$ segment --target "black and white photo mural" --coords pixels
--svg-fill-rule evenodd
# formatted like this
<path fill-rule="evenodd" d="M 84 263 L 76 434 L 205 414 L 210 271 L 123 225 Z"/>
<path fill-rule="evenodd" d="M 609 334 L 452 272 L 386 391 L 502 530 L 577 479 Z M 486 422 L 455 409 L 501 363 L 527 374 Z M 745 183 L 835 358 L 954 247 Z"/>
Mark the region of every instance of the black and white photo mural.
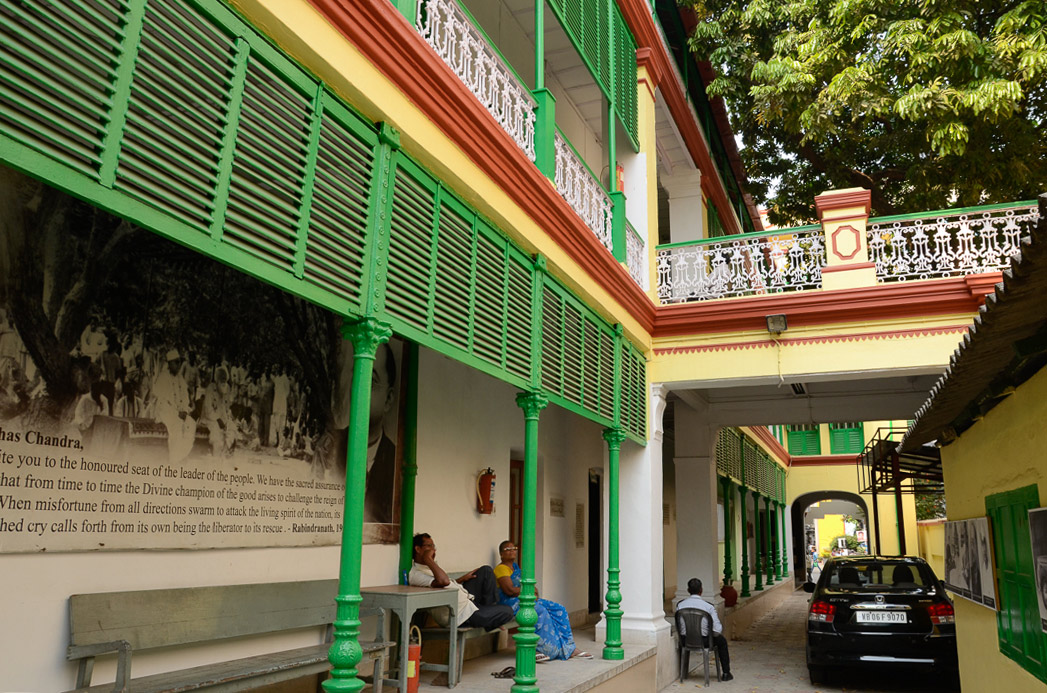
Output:
<path fill-rule="evenodd" d="M 992 536 L 988 517 L 980 517 L 950 522 L 945 523 L 945 582 L 948 589 L 957 595 L 995 610 L 997 603 Z"/>
<path fill-rule="evenodd" d="M 1029 511 L 1029 518 L 1030 536 L 1038 606 L 1042 630 L 1047 633 L 1047 508 L 1039 508 Z"/>
<path fill-rule="evenodd" d="M 340 543 L 353 346 L 340 333 L 342 318 L 11 170 L 0 170 L 0 552 L 323 545 Z M 395 339 L 377 354 L 372 388 L 364 535 L 367 543 L 396 543 L 398 535 L 404 349 Z"/>

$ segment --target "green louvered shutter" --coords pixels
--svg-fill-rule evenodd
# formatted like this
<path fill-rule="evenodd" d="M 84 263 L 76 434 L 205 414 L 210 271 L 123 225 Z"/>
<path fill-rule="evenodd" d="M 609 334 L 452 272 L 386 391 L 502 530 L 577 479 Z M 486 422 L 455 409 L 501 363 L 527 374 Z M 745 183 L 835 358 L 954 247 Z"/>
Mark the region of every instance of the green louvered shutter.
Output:
<path fill-rule="evenodd" d="M 532 341 L 531 316 L 538 307 L 533 305 L 533 293 L 532 289 L 535 273 L 529 258 L 521 252 L 509 247 L 507 253 L 506 309 L 505 314 L 506 368 L 508 372 L 530 382 L 533 364 L 532 359 Z"/>
<path fill-rule="evenodd" d="M 269 67 L 252 56 L 248 62 L 233 160 L 224 228 L 224 240 L 263 261 L 289 271 L 294 265 L 299 223 L 312 117 L 310 97 L 299 92 L 275 75 Z"/>
<path fill-rule="evenodd" d="M 583 345 L 582 311 L 572 300 L 565 302 L 564 317 L 563 397 L 570 402 L 578 405 L 582 405 Z"/>
<path fill-rule="evenodd" d="M 563 377 L 564 332 L 563 323 L 564 300 L 547 279 L 542 292 L 542 317 L 541 384 L 544 389 L 551 393 L 562 396 L 564 388 Z"/>
<path fill-rule="evenodd" d="M 429 316 L 432 297 L 431 285 L 435 247 L 436 182 L 418 169 L 401 162 L 395 173 L 389 245 L 388 269 L 385 299 L 385 307 L 390 316 L 417 330 L 422 335 L 429 335 Z"/>
<path fill-rule="evenodd" d="M 305 280 L 346 300 L 357 312 L 361 310 L 362 299 L 361 295 L 366 232 L 368 227 L 371 174 L 374 163 L 374 138 L 371 132 L 366 139 L 362 133 L 346 128 L 333 118 L 325 118 L 321 127 L 309 224 L 309 231 L 303 266 L 303 276 Z M 329 114 L 337 107 L 329 96 L 324 111 Z M 349 121 L 352 115 L 346 114 L 340 120 Z"/>
<path fill-rule="evenodd" d="M 847 422 L 829 424 L 830 440 L 830 454 L 856 454 L 861 453 L 864 447 L 863 422 Z"/>
<path fill-rule="evenodd" d="M 817 424 L 806 424 L 804 425 L 790 425 L 788 428 L 788 451 L 790 455 L 821 455 L 819 435 L 819 428 Z"/>
<path fill-rule="evenodd" d="M 439 211 L 439 222 L 437 241 L 433 306 L 433 335 L 451 346 L 465 351 L 469 350 L 469 323 L 467 317 L 471 312 L 470 298 L 472 283 L 470 272 L 470 261 L 472 253 L 472 235 L 471 220 L 465 217 L 465 210 L 450 200 L 443 199 Z"/>
<path fill-rule="evenodd" d="M 98 180 L 104 139 L 112 118 L 112 95 L 121 61 L 125 56 L 125 39 L 130 12 L 127 3 L 114 0 L 78 4 L 3 0 L 0 4 L 0 126 L 26 145 L 92 179 Z"/>
<path fill-rule="evenodd" d="M 236 87 L 234 78 L 237 49 L 235 40 L 203 22 L 196 21 L 193 13 L 180 4 L 164 1 L 152 1 L 146 6 L 136 68 L 132 82 L 114 187 L 163 211 L 197 231 L 210 234 L 220 177 L 219 166 L 229 118 L 229 100 Z"/>
<path fill-rule="evenodd" d="M 503 351 L 505 339 L 504 304 L 507 289 L 506 284 L 506 251 L 504 242 L 498 244 L 487 229 L 482 229 L 477 238 L 475 269 L 475 290 L 473 316 L 473 353 L 478 357 L 500 367 L 503 365 Z"/>

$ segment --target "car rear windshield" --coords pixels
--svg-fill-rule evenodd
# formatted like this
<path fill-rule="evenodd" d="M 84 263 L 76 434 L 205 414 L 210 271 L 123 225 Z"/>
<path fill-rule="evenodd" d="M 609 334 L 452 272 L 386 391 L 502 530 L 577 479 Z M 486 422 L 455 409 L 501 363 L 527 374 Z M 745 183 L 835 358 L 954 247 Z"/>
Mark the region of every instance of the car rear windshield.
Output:
<path fill-rule="evenodd" d="M 934 576 L 925 564 L 899 560 L 873 560 L 868 561 L 851 561 L 839 563 L 831 563 L 827 568 L 824 585 L 832 589 L 858 591 L 884 591 L 924 589 L 934 584 Z"/>

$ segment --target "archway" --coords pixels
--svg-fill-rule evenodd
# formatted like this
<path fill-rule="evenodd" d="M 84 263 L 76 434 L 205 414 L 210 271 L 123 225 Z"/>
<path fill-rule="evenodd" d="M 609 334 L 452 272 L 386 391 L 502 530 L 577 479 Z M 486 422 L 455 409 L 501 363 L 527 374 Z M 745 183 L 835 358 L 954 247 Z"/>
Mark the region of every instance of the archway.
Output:
<path fill-rule="evenodd" d="M 800 587 L 806 579 L 806 560 L 807 542 L 805 536 L 804 516 L 808 508 L 813 504 L 821 501 L 838 500 L 849 502 L 859 507 L 865 516 L 870 552 L 873 552 L 871 526 L 873 519 L 869 512 L 865 501 L 860 495 L 850 492 L 839 490 L 824 490 L 807 493 L 797 497 L 791 504 L 790 512 L 792 531 L 792 553 L 793 573 L 795 584 Z"/>

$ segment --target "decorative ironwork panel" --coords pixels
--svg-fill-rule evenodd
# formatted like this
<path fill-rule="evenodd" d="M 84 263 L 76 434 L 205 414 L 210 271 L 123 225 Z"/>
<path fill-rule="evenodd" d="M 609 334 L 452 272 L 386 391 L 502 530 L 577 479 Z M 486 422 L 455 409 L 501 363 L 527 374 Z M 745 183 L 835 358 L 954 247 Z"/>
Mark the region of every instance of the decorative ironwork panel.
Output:
<path fill-rule="evenodd" d="M 534 134 L 536 118 L 535 114 L 536 102 L 512 70 L 469 19 L 456 0 L 419 0 L 417 7 L 417 27 L 420 34 L 455 73 L 527 155 L 531 162 L 535 160 Z"/>
<path fill-rule="evenodd" d="M 627 223 L 626 245 L 627 266 L 632 277 L 640 287 L 646 291 L 648 287 L 646 267 L 647 262 L 646 247 L 643 240 L 631 226 Z"/>
<path fill-rule="evenodd" d="M 613 206 L 610 198 L 603 187 L 577 155 L 566 139 L 557 132 L 555 140 L 555 185 L 560 194 L 580 216 L 584 222 L 609 251 L 613 251 L 612 225 L 613 221 Z"/>
<path fill-rule="evenodd" d="M 825 246 L 821 228 L 784 233 L 675 245 L 658 249 L 658 294 L 662 303 L 676 303 L 820 288 L 822 268 L 826 261 Z"/>
<path fill-rule="evenodd" d="M 1017 206 L 1006 208 L 968 211 L 918 219 L 904 219 L 881 222 L 870 220 L 868 234 L 870 260 L 875 263 L 877 279 L 881 282 L 917 280 L 1001 271 L 1009 267 L 1011 258 L 1019 254 L 1021 240 L 1038 218 L 1037 208 L 1033 206 Z"/>

